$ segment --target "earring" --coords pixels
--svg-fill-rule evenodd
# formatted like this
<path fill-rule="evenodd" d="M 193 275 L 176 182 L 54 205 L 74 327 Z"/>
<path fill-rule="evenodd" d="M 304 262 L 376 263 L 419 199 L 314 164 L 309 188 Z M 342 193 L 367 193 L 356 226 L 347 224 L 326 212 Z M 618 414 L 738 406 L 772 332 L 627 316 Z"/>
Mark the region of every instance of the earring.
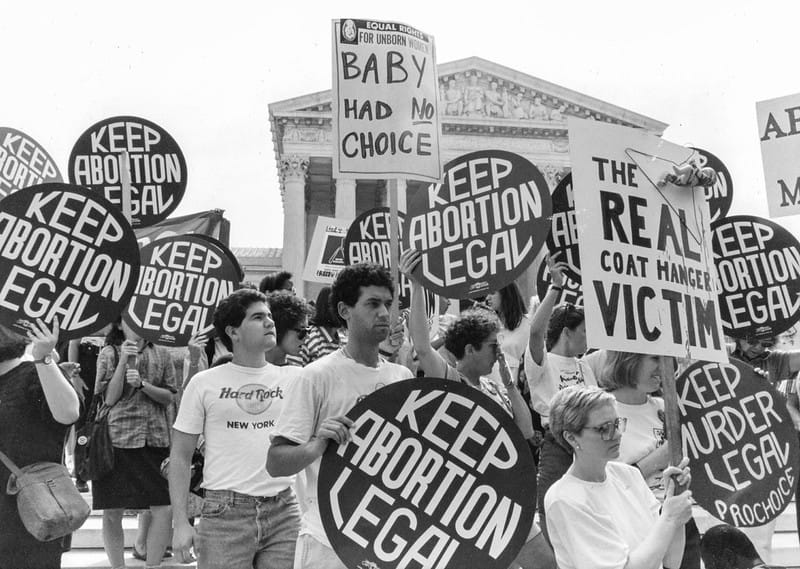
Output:
<path fill-rule="evenodd" d="M 575 447 L 576 450 L 580 450 L 581 448 L 579 444 L 576 444 Z"/>

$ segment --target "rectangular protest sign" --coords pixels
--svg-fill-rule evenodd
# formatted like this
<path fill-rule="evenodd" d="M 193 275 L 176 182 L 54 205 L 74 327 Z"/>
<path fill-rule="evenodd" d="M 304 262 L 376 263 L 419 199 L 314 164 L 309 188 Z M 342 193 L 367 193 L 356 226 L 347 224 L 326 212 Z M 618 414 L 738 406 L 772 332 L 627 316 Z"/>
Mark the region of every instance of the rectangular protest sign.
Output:
<path fill-rule="evenodd" d="M 331 284 L 340 270 L 345 266 L 344 249 L 344 240 L 352 220 L 349 220 L 319 216 L 306 260 L 303 276 L 304 280 L 327 284 Z"/>
<path fill-rule="evenodd" d="M 369 20 L 343 19 L 333 21 L 333 131 L 336 148 L 333 154 L 333 174 L 335 178 L 390 177 L 435 181 L 441 179 L 440 130 L 438 115 L 438 84 L 433 37 L 404 24 Z"/>
<path fill-rule="evenodd" d="M 637 130 L 585 120 L 571 118 L 568 123 L 575 206 L 578 229 L 588 346 L 647 354 L 727 362 L 720 317 L 708 211 L 702 188 L 681 187 L 661 183 L 665 175 L 688 160 L 693 151 Z"/>
<path fill-rule="evenodd" d="M 758 128 L 766 187 L 766 192 L 770 218 L 800 214 L 800 165 L 797 158 L 800 153 L 800 132 L 800 93 L 792 95 L 756 103 Z"/>

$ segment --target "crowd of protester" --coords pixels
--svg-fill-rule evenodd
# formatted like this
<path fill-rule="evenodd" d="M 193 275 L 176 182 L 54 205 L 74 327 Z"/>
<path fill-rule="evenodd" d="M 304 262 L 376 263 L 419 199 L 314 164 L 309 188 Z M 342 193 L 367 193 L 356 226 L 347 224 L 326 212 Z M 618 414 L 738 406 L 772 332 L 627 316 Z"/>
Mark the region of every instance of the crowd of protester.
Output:
<path fill-rule="evenodd" d="M 582 309 L 560 302 L 565 266 L 554 257 L 547 260 L 551 277 L 549 288 L 530 315 L 516 283 L 495 291 L 458 314 L 429 318 L 424 287 L 414 276 L 420 253 L 411 249 L 401 254 L 400 269 L 412 282 L 411 306 L 402 319 L 391 320 L 395 287 L 387 270 L 367 263 L 346 268 L 310 302 L 298 296 L 288 272 L 269 275 L 256 287 L 243 287 L 218 304 L 211 335 L 193 337 L 187 349 L 170 351 L 141 339 L 122 321 L 95 336 L 65 344 L 60 351 L 67 375 L 43 357 L 56 349 L 58 330 L 39 324 L 27 340 L 0 326 L 0 445 L 15 461 L 58 460 L 69 424 L 84 420 L 91 407 L 106 406 L 114 457 L 114 470 L 90 484 L 94 509 L 103 509 L 103 542 L 112 569 L 126 566 L 122 519 L 126 512 L 139 512 L 139 531 L 129 554 L 156 568 L 171 554 L 204 568 L 272 568 L 344 569 L 323 529 L 316 492 L 321 458 L 328 444 L 348 441 L 352 424 L 345 414 L 361 398 L 387 384 L 417 376 L 439 377 L 462 383 L 488 395 L 512 418 L 534 453 L 537 472 L 527 483 L 533 486 L 538 518 L 512 567 L 541 568 L 700 569 L 702 556 L 708 568 L 754 566 L 713 563 L 718 550 L 738 563 L 761 558 L 734 531 L 716 527 L 702 538 L 692 517 L 690 464 L 669 465 L 658 357 L 603 350 L 587 354 L 586 325 Z M 60 545 L 41 545 L 22 530 L 12 499 L 0 491 L 0 569 L 60 566 Z M 731 355 L 759 368 L 773 382 L 793 378 L 800 370 L 800 351 L 773 350 L 771 337 L 738 341 Z M 786 390 L 789 411 L 800 432 L 797 382 Z M 9 473 L 0 474 L 0 487 L 4 487 Z M 87 492 L 86 481 L 76 479 L 78 487 Z M 194 487 L 202 474 L 202 491 Z"/>

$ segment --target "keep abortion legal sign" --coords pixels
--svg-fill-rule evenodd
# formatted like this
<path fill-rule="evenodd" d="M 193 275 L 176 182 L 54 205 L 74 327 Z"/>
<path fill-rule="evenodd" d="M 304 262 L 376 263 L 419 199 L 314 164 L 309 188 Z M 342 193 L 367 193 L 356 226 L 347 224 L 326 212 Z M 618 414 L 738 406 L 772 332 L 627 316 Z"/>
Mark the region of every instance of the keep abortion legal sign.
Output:
<path fill-rule="evenodd" d="M 639 130 L 569 117 L 568 121 L 573 183 L 588 345 L 592 347 L 723 362 L 727 361 L 717 295 L 716 274 L 712 252 L 708 205 L 702 188 L 680 187 L 664 181 L 666 175 L 692 158 L 695 152 Z"/>
<path fill-rule="evenodd" d="M 202 235 L 184 235 L 157 239 L 141 249 L 141 269 L 137 286 L 128 308 L 122 316 L 138 335 L 154 343 L 170 346 L 186 346 L 193 334 L 208 334 L 213 328 L 213 314 L 217 304 L 237 288 L 241 277 L 238 265 L 230 252 L 219 242 L 210 237 Z"/>
<path fill-rule="evenodd" d="M 54 320 L 59 320 L 60 339 L 67 340 L 89 335 L 115 320 L 134 292 L 139 274 L 139 251 L 134 231 L 116 207 L 100 195 L 81 187 L 53 183 L 33 186 L 18 191 L 0 200 L 0 322 L 23 332 L 28 330 L 30 322 L 41 319 L 51 327 Z"/>
<path fill-rule="evenodd" d="M 73 148 L 69 159 L 68 174 L 71 182 L 101 192 L 104 197 L 121 208 L 123 204 L 123 171 L 120 166 L 120 157 L 127 152 L 127 163 L 121 166 L 129 171 L 131 188 L 130 202 L 133 227 L 146 227 L 166 219 L 178 206 L 183 197 L 187 183 L 187 171 L 185 158 L 175 139 L 163 128 L 149 120 L 130 116 L 119 116 L 103 120 L 89 127 L 78 139 Z"/>
<path fill-rule="evenodd" d="M 535 473 L 533 459 L 526 441 L 508 413 L 486 395 L 464 383 L 424 377 L 391 384 L 362 399 L 347 415 L 354 420 L 349 443 L 338 446 L 331 444 L 322 459 L 318 484 L 321 519 L 334 549 L 347 567 L 394 569 L 407 567 L 507 569 L 528 538 L 533 520 L 535 499 L 530 482 Z"/>
<path fill-rule="evenodd" d="M 11 193 L 23 188 L 44 183 L 57 183 L 63 181 L 55 161 L 43 147 L 30 136 L 18 130 L 8 127 L 0 127 L 0 199 Z"/>
<path fill-rule="evenodd" d="M 543 246 L 550 227 L 552 205 L 550 193 L 545 178 L 535 166 L 522 156 L 502 150 L 486 150 L 466 154 L 447 164 L 443 183 L 430 185 L 415 197 L 408 206 L 404 231 L 404 243 L 422 253 L 417 272 L 425 287 L 447 298 L 476 298 L 502 288 L 523 274 Z"/>

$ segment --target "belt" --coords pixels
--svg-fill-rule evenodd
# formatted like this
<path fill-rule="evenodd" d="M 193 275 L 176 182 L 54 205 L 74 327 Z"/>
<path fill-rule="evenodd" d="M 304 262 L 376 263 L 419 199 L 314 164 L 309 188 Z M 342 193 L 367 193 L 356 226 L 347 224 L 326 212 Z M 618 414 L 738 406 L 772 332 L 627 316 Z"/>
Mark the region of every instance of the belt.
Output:
<path fill-rule="evenodd" d="M 254 496 L 229 490 L 218 490 L 204 489 L 204 498 L 212 498 L 226 501 L 234 504 L 239 503 L 261 503 L 275 501 L 291 495 L 292 491 L 291 487 L 288 487 L 273 496 Z"/>

